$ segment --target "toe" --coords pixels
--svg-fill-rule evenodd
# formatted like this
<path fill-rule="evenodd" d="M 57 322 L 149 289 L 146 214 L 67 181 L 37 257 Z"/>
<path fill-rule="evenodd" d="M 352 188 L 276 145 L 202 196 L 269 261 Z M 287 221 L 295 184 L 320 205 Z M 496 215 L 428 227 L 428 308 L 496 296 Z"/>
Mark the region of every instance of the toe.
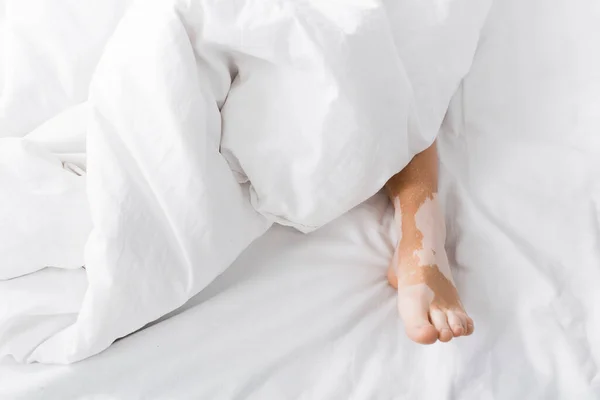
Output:
<path fill-rule="evenodd" d="M 436 342 L 438 338 L 438 332 L 436 328 L 430 324 L 418 327 L 419 326 L 406 326 L 405 329 L 407 336 L 413 341 L 420 344 L 432 344 Z"/>
<path fill-rule="evenodd" d="M 467 315 L 466 320 L 466 334 L 467 336 L 472 334 L 474 331 L 474 325 L 473 320 L 469 317 Z"/>
<path fill-rule="evenodd" d="M 406 333 L 409 338 L 414 341 L 421 344 L 432 344 L 438 339 L 438 331 L 431 323 L 428 316 L 430 299 L 416 288 L 404 289 L 398 292 L 398 309 L 401 317 L 404 323 Z"/>
<path fill-rule="evenodd" d="M 448 323 L 447 317 L 445 312 L 441 310 L 433 307 L 430 311 L 430 316 L 434 326 L 437 330 L 439 334 L 439 340 L 442 342 L 447 342 L 451 340 L 453 336 L 453 334 Z"/>
<path fill-rule="evenodd" d="M 458 313 L 451 310 L 447 312 L 447 320 L 454 337 L 463 336 L 466 332 L 466 319 L 464 322 L 459 313 Z"/>

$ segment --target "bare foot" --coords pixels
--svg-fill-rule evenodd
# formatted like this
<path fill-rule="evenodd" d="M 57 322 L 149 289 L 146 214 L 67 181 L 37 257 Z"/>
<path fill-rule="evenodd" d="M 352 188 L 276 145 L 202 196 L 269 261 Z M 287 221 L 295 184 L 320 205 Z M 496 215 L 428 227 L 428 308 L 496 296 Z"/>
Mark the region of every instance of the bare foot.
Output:
<path fill-rule="evenodd" d="M 448 342 L 454 337 L 467 336 L 473 333 L 474 329 L 473 321 L 465 311 L 453 282 L 444 246 L 445 238 L 445 229 L 443 216 L 435 196 L 429 198 L 421 205 L 416 213 L 399 213 L 397 208 L 396 220 L 401 223 L 402 238 L 398 245 L 388 271 L 388 282 L 398 290 L 398 308 L 408 336 L 413 341 L 423 344 L 431 344 L 437 341 Z"/>

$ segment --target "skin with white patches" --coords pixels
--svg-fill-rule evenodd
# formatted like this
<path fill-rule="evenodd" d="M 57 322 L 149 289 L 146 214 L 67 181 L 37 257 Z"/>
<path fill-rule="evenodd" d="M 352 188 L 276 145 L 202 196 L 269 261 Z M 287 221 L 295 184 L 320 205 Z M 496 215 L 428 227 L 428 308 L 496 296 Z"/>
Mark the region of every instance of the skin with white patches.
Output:
<path fill-rule="evenodd" d="M 402 215 L 400 203 L 400 198 L 396 196 L 393 200 L 394 208 L 394 219 L 396 224 L 397 232 L 400 233 L 402 232 Z"/>
<path fill-rule="evenodd" d="M 411 285 L 404 288 L 398 290 L 398 306 L 400 314 L 403 318 L 410 317 L 410 315 L 414 310 L 411 306 L 411 301 L 415 298 L 419 298 L 428 305 L 432 303 L 435 296 L 433 292 L 426 284 L 422 283 L 422 284 Z"/>
<path fill-rule="evenodd" d="M 416 294 L 423 297 L 423 299 L 427 304 L 431 304 L 433 302 L 435 295 L 431 288 L 422 282 L 421 284 L 410 285 L 399 290 L 398 293 L 400 300 L 403 300 L 404 297 L 412 296 Z M 398 302 L 402 304 L 402 301 Z"/>
<path fill-rule="evenodd" d="M 414 250 L 414 254 L 419 260 L 419 266 L 424 266 L 437 265 L 441 273 L 451 282 L 453 282 L 449 265 L 444 246 L 445 242 L 445 228 L 444 217 L 442 214 L 440 205 L 438 203 L 437 196 L 435 193 L 432 198 L 426 198 L 415 214 L 416 228 L 422 235 L 422 248 Z"/>
<path fill-rule="evenodd" d="M 473 328 L 473 321 L 466 315 L 453 282 L 445 249 L 445 226 L 441 208 L 437 199 L 437 152 L 434 144 L 430 148 L 415 156 L 405 169 L 390 179 L 386 185 L 387 192 L 394 205 L 396 225 L 401 236 L 388 271 L 388 280 L 398 291 L 398 308 L 409 338 L 419 343 L 428 344 L 438 340 L 446 342 L 454 337 L 472 334 Z"/>

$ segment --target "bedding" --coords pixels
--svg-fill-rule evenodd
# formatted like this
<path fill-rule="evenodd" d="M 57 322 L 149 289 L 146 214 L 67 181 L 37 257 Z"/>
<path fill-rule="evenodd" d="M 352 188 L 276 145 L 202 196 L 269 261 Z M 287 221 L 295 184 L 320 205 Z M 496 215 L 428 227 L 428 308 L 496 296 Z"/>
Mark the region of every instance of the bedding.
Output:
<path fill-rule="evenodd" d="M 392 214 L 385 197 L 380 194 L 324 228 L 307 235 L 276 225 L 250 246 L 227 271 L 181 309 L 167 316 L 162 321 L 117 342 L 99 355 L 68 366 L 33 364 L 21 365 L 7 359 L 0 366 L 0 398 L 23 399 L 69 398 L 152 399 L 279 399 L 283 398 L 332 399 L 365 399 L 389 398 L 410 379 L 401 379 L 399 368 L 411 343 L 403 335 L 397 316 L 394 290 L 385 282 L 385 274 L 395 235 Z M 42 271 L 45 281 L 56 285 L 44 285 L 47 297 L 56 303 L 73 301 L 58 283 L 85 278 L 80 272 L 54 269 Z M 446 388 L 442 385 L 427 393 L 441 395 Z M 398 393 L 417 393 L 415 387 Z"/>
<path fill-rule="evenodd" d="M 431 346 L 419 346 L 406 339 L 396 316 L 396 294 L 385 284 L 385 272 L 395 241 L 391 209 L 381 194 L 307 235 L 276 225 L 251 244 L 221 276 L 180 309 L 163 316 L 157 323 L 126 337 L 98 355 L 69 366 L 20 364 L 8 357 L 0 361 L 0 398 L 29 399 L 62 398 L 164 399 L 171 398 L 244 399 L 481 399 L 596 399 L 600 397 L 600 323 L 598 283 L 600 279 L 600 113 L 600 55 L 595 46 L 600 40 L 600 4 L 593 0 L 535 0 L 528 2 L 509 0 L 493 3 L 469 72 L 452 99 L 439 136 L 441 164 L 441 192 L 448 230 L 447 247 L 459 292 L 477 327 L 473 337 Z M 17 312 L 17 305 L 34 317 L 15 328 L 23 335 L 42 331 L 27 329 L 29 321 L 52 332 L 79 312 L 88 277 L 83 270 L 47 269 L 0 284 L 0 294 L 12 304 L 3 312 Z M 19 343 L 43 342 L 45 334 Z M 40 316 L 60 314 L 64 321 Z"/>
<path fill-rule="evenodd" d="M 0 74 L 0 137 L 12 136 L 23 137 L 44 122 L 71 107 L 86 101 L 90 79 L 101 55 L 106 42 L 113 32 L 116 25 L 131 2 L 130 0 L 88 0 L 84 1 L 70 0 L 1 0 L 0 5 Z"/>
<path fill-rule="evenodd" d="M 40 2 L 7 2 L 8 57 L 2 126 L 7 136 L 20 136 L 32 125 L 47 121 L 29 136 L 3 139 L 5 149 L 23 149 L 20 155 L 0 160 L 3 191 L 15 193 L 2 210 L 4 254 L 2 278 L 17 278 L 45 267 L 72 268 L 84 263 L 88 286 L 76 313 L 45 307 L 43 316 L 13 304 L 2 318 L 0 353 L 24 362 L 71 363 L 101 352 L 115 340 L 174 310 L 204 288 L 275 222 L 308 232 L 327 224 L 378 192 L 385 181 L 434 140 L 452 94 L 469 67 L 490 1 L 458 0 L 446 5 L 430 2 L 260 1 L 227 2 L 201 1 L 137 1 L 119 18 L 125 5 L 110 12 L 110 2 L 99 5 L 99 20 L 85 25 L 82 37 L 93 43 L 89 58 L 81 48 L 85 42 L 71 36 L 94 15 L 94 4 L 47 2 L 29 18 L 27 10 Z M 44 10 L 52 16 L 64 14 L 65 24 L 53 35 L 45 36 Z M 30 106 L 21 108 L 29 85 L 43 78 L 43 87 Z M 13 79 L 9 72 L 22 67 L 26 74 L 40 62 L 45 67 L 32 79 Z M 82 142 L 86 145 L 85 159 L 72 160 Z M 100 58 L 88 88 L 84 83 L 96 59 Z M 30 257 L 23 245 L 38 245 Z M 54 236 L 51 227 L 57 223 L 63 226 Z M 85 210 L 84 189 L 90 210 Z M 49 198 L 47 210 L 40 206 Z M 36 209 L 16 207 L 19 203 Z"/>
<path fill-rule="evenodd" d="M 153 325 L 120 340 L 98 355 L 68 366 L 17 363 L 9 358 L 0 363 L 0 398 L 26 400 L 62 398 L 75 399 L 260 399 L 360 400 L 387 399 L 550 399 L 596 399 L 600 388 L 594 363 L 599 359 L 587 352 L 578 325 L 591 323 L 583 313 L 574 313 L 567 330 L 552 318 L 555 308 L 548 305 L 548 291 L 561 289 L 551 275 L 522 260 L 516 237 L 505 237 L 499 227 L 481 219 L 477 212 L 462 211 L 449 239 L 458 242 L 458 229 L 474 232 L 465 236 L 469 247 L 461 247 L 460 253 L 468 251 L 475 261 L 464 263 L 456 272 L 459 288 L 465 296 L 465 304 L 477 321 L 476 333 L 471 338 L 424 347 L 409 341 L 397 316 L 396 295 L 384 278 L 396 238 L 392 210 L 384 195 L 378 195 L 325 227 L 307 235 L 276 225 L 249 247 L 226 272 L 184 306 Z M 79 270 L 46 269 L 38 278 L 47 301 L 68 306 L 84 293 L 71 293 L 66 287 L 77 287 L 86 276 Z M 528 291 L 517 300 L 489 305 L 496 283 L 507 283 L 502 271 L 508 269 L 508 274 L 537 274 L 538 279 L 526 284 L 514 279 L 505 287 L 513 292 Z M 555 306 L 575 297 L 586 301 L 589 293 L 551 296 Z M 452 193 L 457 182 L 444 166 L 445 193 Z M 447 208 L 452 209 L 454 195 L 446 195 Z M 36 301 L 21 291 L 19 301 Z M 492 240 L 503 240 L 503 247 L 498 251 Z M 460 200 L 472 199 L 464 192 L 459 192 Z M 524 311 L 518 305 L 526 299 Z M 591 276 L 589 270 L 578 274 Z"/>

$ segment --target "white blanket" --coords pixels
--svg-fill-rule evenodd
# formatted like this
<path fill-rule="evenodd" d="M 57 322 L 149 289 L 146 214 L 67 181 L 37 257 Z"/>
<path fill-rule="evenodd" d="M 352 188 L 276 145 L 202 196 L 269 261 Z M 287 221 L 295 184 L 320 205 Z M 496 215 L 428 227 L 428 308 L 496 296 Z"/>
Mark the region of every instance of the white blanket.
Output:
<path fill-rule="evenodd" d="M 233 262 L 240 252 L 276 222 L 307 231 L 323 226 L 374 194 L 391 176 L 434 140 L 451 96 L 469 67 L 490 1 L 456 0 L 449 2 L 404 0 L 400 2 L 316 0 L 292 1 L 139 1 L 130 7 L 105 48 L 102 44 L 126 6 L 62 1 L 16 0 L 7 2 L 4 31 L 7 39 L 0 121 L 0 136 L 22 136 L 53 115 L 58 115 L 24 138 L 2 138 L 1 149 L 12 156 L 0 158 L 0 278 L 17 278 L 3 283 L 0 293 L 18 293 L 0 317 L 0 355 L 11 355 L 20 361 L 70 363 L 98 353 L 115 341 L 178 307 L 203 288 Z M 29 297 L 40 279 L 19 276 L 47 266 L 71 268 L 86 264 L 87 292 L 75 287 L 72 301 L 55 304 L 18 298 L 29 288 Z M 60 34 L 46 36 L 43 10 L 60 14 L 66 25 L 52 25 Z M 101 54 L 88 94 L 87 79 Z M 87 166 L 80 153 L 87 135 Z M 47 70 L 42 81 L 36 73 L 37 63 Z M 94 38 L 93 47 L 76 37 Z M 83 193 L 86 178 L 89 215 Z M 22 71 L 19 79 L 7 79 Z M 81 243 L 87 238 L 84 256 Z M 72 109 L 86 98 L 88 103 Z"/>

